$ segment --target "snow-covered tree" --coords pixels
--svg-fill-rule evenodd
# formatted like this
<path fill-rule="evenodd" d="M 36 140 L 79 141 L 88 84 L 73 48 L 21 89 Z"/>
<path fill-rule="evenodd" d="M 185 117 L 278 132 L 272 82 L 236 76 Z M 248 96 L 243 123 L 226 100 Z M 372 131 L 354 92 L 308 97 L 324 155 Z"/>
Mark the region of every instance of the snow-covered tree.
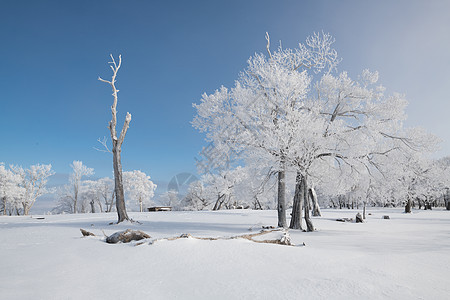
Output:
<path fill-rule="evenodd" d="M 183 199 L 179 199 L 181 198 L 178 191 L 174 190 L 168 190 L 168 191 L 162 194 L 160 198 L 160 203 L 165 206 L 171 207 L 174 210 L 179 210 L 181 205 L 183 205 L 181 203 Z"/>
<path fill-rule="evenodd" d="M 233 169 L 224 169 L 217 173 L 209 174 L 204 174 L 201 178 L 207 190 L 207 193 L 214 204 L 212 210 L 220 210 L 223 206 L 227 207 L 236 206 L 236 200 L 233 200 L 235 186 L 242 181 L 247 175 L 245 171 L 242 167 L 239 166 Z"/>
<path fill-rule="evenodd" d="M 3 215 L 10 215 L 15 214 L 19 215 L 22 209 L 21 200 L 24 196 L 25 190 L 21 185 L 21 177 L 5 167 L 3 163 L 0 163 L 0 208 Z"/>
<path fill-rule="evenodd" d="M 99 191 L 100 197 L 104 203 L 105 205 L 105 212 L 111 212 L 114 206 L 115 202 L 115 197 L 114 182 L 115 181 L 110 178 L 106 177 L 105 178 L 101 178 L 97 180 L 98 184 L 97 187 Z"/>
<path fill-rule="evenodd" d="M 77 213 L 79 208 L 78 207 L 78 203 L 81 186 L 83 176 L 90 176 L 94 174 L 94 168 L 88 168 L 87 166 L 83 165 L 82 161 L 74 161 L 71 165 L 73 171 L 69 179 L 72 191 L 71 193 L 67 195 L 72 201 L 73 206 L 72 212 Z"/>
<path fill-rule="evenodd" d="M 81 211 L 84 213 L 89 212 L 93 213 L 98 212 L 103 212 L 102 197 L 102 184 L 100 180 L 95 181 L 93 180 L 86 180 L 82 182 L 80 194 L 81 203 L 82 203 L 81 207 Z"/>
<path fill-rule="evenodd" d="M 150 179 L 150 177 L 143 172 L 138 170 L 132 171 L 123 173 L 124 184 L 125 190 L 128 196 L 136 202 L 139 206 L 140 213 L 144 211 L 144 204 L 148 204 L 153 196 L 154 196 L 154 192 L 157 187 Z"/>
<path fill-rule="evenodd" d="M 198 180 L 197 181 L 191 182 L 188 189 L 187 194 L 183 200 L 183 208 L 190 210 L 202 210 L 206 208 L 210 205 L 210 201 L 209 196 L 206 191 L 206 189 L 202 181 Z"/>
<path fill-rule="evenodd" d="M 197 115 L 192 124 L 199 130 L 207 133 L 207 139 L 214 142 L 215 146 L 219 148 L 229 147 L 237 152 L 244 151 L 250 151 L 258 155 L 266 155 L 271 163 L 266 167 L 273 167 L 278 173 L 278 226 L 286 228 L 285 174 L 288 162 L 287 153 L 292 146 L 293 139 L 290 129 L 284 125 L 291 123 L 290 114 L 295 104 L 305 99 L 311 79 L 305 69 L 312 69 L 317 72 L 324 70 L 328 72 L 334 68 L 339 61 L 336 51 L 331 48 L 334 41 L 329 34 L 316 34 L 308 38 L 305 44 L 301 44 L 295 49 L 284 49 L 280 46 L 278 50 L 272 53 L 270 49 L 270 41 L 267 33 L 267 49 L 268 57 L 262 54 L 257 54 L 248 60 L 248 66 L 237 81 L 235 87 L 230 90 L 223 87 L 211 95 L 204 94 L 199 105 L 193 105 L 197 110 Z"/>
<path fill-rule="evenodd" d="M 396 140 L 406 141 L 401 132 L 406 100 L 400 95 L 384 96 L 384 88 L 376 85 L 378 78 L 378 74 L 365 70 L 358 80 L 352 80 L 345 71 L 337 76 L 326 74 L 315 85 L 313 91 L 306 100 L 296 104 L 297 108 L 293 115 L 291 123 L 297 135 L 287 157 L 292 158 L 297 171 L 297 189 L 299 197 L 294 198 L 293 220 L 291 220 L 291 228 L 301 228 L 300 210 L 301 202 L 305 203 L 304 212 L 308 231 L 314 230 L 309 218 L 308 197 L 315 199 L 313 191 L 308 186 L 308 176 L 314 176 L 318 178 L 326 176 L 327 165 L 332 166 L 336 165 L 350 177 L 361 172 L 367 172 L 373 165 L 374 157 L 385 155 L 391 151 L 399 149 Z M 318 201 L 313 201 L 316 207 Z"/>
<path fill-rule="evenodd" d="M 311 208 L 318 212 L 318 201 L 311 186 L 327 177 L 336 178 L 337 174 L 356 182 L 360 176 L 368 176 L 373 172 L 383 172 L 378 162 L 393 152 L 402 152 L 414 147 L 416 151 L 424 151 L 420 139 L 410 134 L 417 131 L 403 129 L 404 112 L 407 102 L 401 94 L 385 95 L 383 86 L 377 85 L 378 73 L 364 70 L 357 80 L 351 79 L 345 71 L 335 76 L 332 72 L 339 60 L 336 53 L 331 47 L 334 40 L 327 34 L 309 37 L 305 45 L 300 44 L 298 49 L 284 49 L 280 46 L 275 52 L 271 53 L 269 42 L 267 46 L 268 57 L 258 54 L 248 60 L 248 66 L 231 89 L 222 88 L 211 95 L 203 95 L 201 103 L 193 106 L 198 110 L 193 122 L 196 128 L 206 133 L 207 139 L 213 142 L 217 149 L 223 149 L 243 154 L 244 159 L 255 157 L 265 160 L 265 167 L 270 167 L 278 173 L 278 226 L 285 227 L 287 223 L 285 214 L 286 170 L 290 169 L 296 172 L 296 186 L 290 228 L 301 228 L 301 214 L 303 209 L 308 232 L 314 230 L 309 214 Z M 316 73 L 326 70 L 320 79 Z M 346 184 L 350 190 L 355 184 Z M 342 191 L 335 190 L 336 196 Z"/>
<path fill-rule="evenodd" d="M 89 200 L 87 200 L 84 194 L 95 188 L 95 185 L 91 184 L 87 187 L 84 180 L 83 182 L 83 177 L 88 177 L 94 174 L 94 169 L 88 167 L 84 165 L 82 161 L 73 161 L 72 165 L 71 163 L 72 172 L 69 177 L 69 184 L 59 187 L 57 191 L 58 199 L 58 205 L 53 210 L 54 212 L 59 213 L 70 213 L 87 212 L 87 203 L 84 203 Z"/>
<path fill-rule="evenodd" d="M 20 177 L 20 184 L 19 186 L 23 188 L 23 195 L 19 201 L 21 206 L 23 210 L 22 212 L 24 215 L 28 215 L 37 198 L 45 194 L 53 192 L 53 190 L 45 188 L 48 181 L 48 177 L 52 176 L 54 173 L 51 168 L 52 168 L 51 164 L 45 165 L 41 164 L 32 165 L 29 169 L 24 169 L 20 166 L 10 166 L 11 171 L 15 174 Z"/>

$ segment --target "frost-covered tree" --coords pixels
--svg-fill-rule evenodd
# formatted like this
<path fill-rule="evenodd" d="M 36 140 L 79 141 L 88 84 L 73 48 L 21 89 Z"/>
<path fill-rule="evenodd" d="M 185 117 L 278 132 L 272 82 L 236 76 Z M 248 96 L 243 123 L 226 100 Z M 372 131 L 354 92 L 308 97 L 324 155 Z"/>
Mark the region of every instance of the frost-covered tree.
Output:
<path fill-rule="evenodd" d="M 223 206 L 228 207 L 235 206 L 236 202 L 233 199 L 234 192 L 236 185 L 242 181 L 247 175 L 245 171 L 242 167 L 239 166 L 233 169 L 224 169 L 217 173 L 212 173 L 204 174 L 201 178 L 205 185 L 210 198 L 213 199 L 214 206 L 213 204 L 212 210 L 220 210 Z"/>
<path fill-rule="evenodd" d="M 276 209 L 276 198 L 277 196 L 275 192 L 277 183 L 275 179 L 276 172 L 275 172 L 270 168 L 261 168 L 259 164 L 260 160 L 254 161 L 247 160 L 244 169 L 246 175 L 237 185 L 235 189 L 236 196 L 235 198 L 240 200 L 240 204 L 245 207 L 250 207 L 257 210 L 264 209 Z"/>
<path fill-rule="evenodd" d="M 153 196 L 156 189 L 157 185 L 150 180 L 150 176 L 146 175 L 143 171 L 135 170 L 133 171 L 123 173 L 124 185 L 125 190 L 128 196 L 135 201 L 139 206 L 139 211 L 142 212 L 144 211 L 144 204 L 148 204 Z"/>
<path fill-rule="evenodd" d="M 376 86 L 379 74 L 365 70 L 358 80 L 352 80 L 345 71 L 337 76 L 326 74 L 315 84 L 311 94 L 306 100 L 296 104 L 298 107 L 293 117 L 294 130 L 299 134 L 295 137 L 288 157 L 293 158 L 293 164 L 297 170 L 297 194 L 301 196 L 294 198 L 293 220 L 291 220 L 291 228 L 301 228 L 299 219 L 301 203 L 305 203 L 304 212 L 308 231 L 314 230 L 309 217 L 308 197 L 315 199 L 313 190 L 308 187 L 308 176 L 322 177 L 327 175 L 327 166 L 337 165 L 344 175 L 354 179 L 352 175 L 363 172 L 365 173 L 372 168 L 375 157 L 383 156 L 392 151 L 399 150 L 398 140 L 405 142 L 402 131 L 402 122 L 405 118 L 404 111 L 406 100 L 400 95 L 384 96 L 384 87 Z M 317 210 L 317 200 L 313 202 Z"/>
<path fill-rule="evenodd" d="M 89 212 L 94 213 L 103 211 L 102 198 L 102 184 L 100 180 L 84 180 L 81 186 L 80 198 L 82 202 L 81 208 L 83 213 Z"/>
<path fill-rule="evenodd" d="M 170 207 L 174 210 L 179 210 L 180 208 L 181 203 L 183 199 L 180 199 L 179 191 L 173 190 L 168 190 L 168 191 L 162 194 L 160 198 L 160 203 L 165 206 Z"/>
<path fill-rule="evenodd" d="M 378 162 L 393 152 L 402 152 L 414 147 L 416 151 L 422 151 L 421 141 L 403 129 L 404 111 L 407 102 L 401 94 L 385 95 L 383 86 L 377 85 L 378 73 L 364 70 L 357 80 L 351 79 L 345 71 L 335 76 L 332 72 L 339 60 L 336 53 L 331 47 L 334 40 L 328 35 L 315 35 L 307 39 L 307 43 L 294 50 L 280 47 L 272 53 L 268 42 L 267 49 L 268 57 L 258 54 L 248 60 L 248 66 L 236 82 L 235 87 L 229 90 L 223 87 L 211 95 L 204 95 L 200 104 L 194 105 L 198 112 L 192 124 L 201 131 L 206 132 L 207 138 L 219 148 L 243 153 L 244 157 L 254 157 L 265 158 L 265 167 L 271 167 L 278 172 L 278 226 L 286 227 L 285 204 L 286 170 L 290 169 L 296 172 L 296 185 L 290 228 L 300 229 L 303 211 L 308 231 L 314 230 L 309 214 L 311 209 L 318 214 L 318 201 L 312 185 L 326 177 L 343 176 L 354 182 L 358 176 L 370 176 L 372 172 L 383 172 Z M 319 79 L 317 73 L 324 69 L 325 73 Z M 336 196 L 342 191 L 335 190 Z M 351 188 L 355 183 L 346 186 Z"/>
<path fill-rule="evenodd" d="M 88 168 L 87 166 L 83 165 L 82 161 L 73 161 L 72 165 L 71 163 L 72 173 L 69 179 L 72 191 L 73 192 L 67 196 L 72 199 L 73 207 L 72 212 L 77 214 L 78 210 L 78 205 L 79 195 L 81 187 L 81 184 L 83 176 L 88 176 L 88 177 L 94 174 L 94 169 L 92 168 Z"/>
<path fill-rule="evenodd" d="M 446 156 L 434 162 L 433 167 L 431 174 L 431 178 L 432 186 L 435 188 L 434 193 L 442 195 L 444 202 L 444 204 L 447 210 L 450 210 L 450 156 Z"/>
<path fill-rule="evenodd" d="M 15 214 L 19 215 L 22 210 L 21 200 L 24 196 L 25 190 L 21 185 L 21 177 L 5 167 L 3 163 L 0 163 L 0 208 L 3 215 L 10 215 Z"/>
<path fill-rule="evenodd" d="M 112 179 L 107 177 L 96 180 L 80 180 L 77 186 L 77 199 L 76 212 L 86 213 L 90 212 L 92 213 L 105 211 L 106 212 L 111 212 L 114 202 L 114 183 Z M 57 192 L 58 196 L 58 205 L 51 211 L 54 213 L 74 213 L 74 191 L 75 189 L 73 183 L 59 187 Z"/>
<path fill-rule="evenodd" d="M 113 103 L 111 107 L 112 118 L 108 126 L 110 131 L 112 146 L 113 162 L 115 186 L 116 206 L 118 217 L 118 223 L 129 219 L 126 210 L 124 192 L 122 173 L 121 156 L 121 148 L 131 120 L 131 114 L 127 112 L 126 118 L 119 136 L 117 136 L 116 126 L 117 124 L 117 110 L 118 94 L 119 90 L 115 86 L 117 74 L 121 66 L 121 55 L 119 55 L 119 61 L 117 64 L 112 54 L 111 56 L 112 61 L 110 62 L 113 73 L 111 81 L 105 80 L 99 77 L 98 79 L 103 82 L 107 83 L 111 86 L 113 93 Z"/>
<path fill-rule="evenodd" d="M 196 180 L 198 181 L 191 182 L 188 188 L 187 194 L 183 200 L 183 208 L 190 210 L 202 210 L 210 206 L 210 200 L 205 187 L 201 180 Z"/>
<path fill-rule="evenodd" d="M 115 204 L 115 197 L 114 182 L 115 181 L 110 178 L 106 177 L 105 178 L 101 178 L 96 182 L 98 183 L 97 187 L 99 191 L 100 197 L 104 203 L 105 205 L 105 212 L 111 212 Z"/>
<path fill-rule="evenodd" d="M 197 114 L 193 122 L 194 127 L 207 134 L 207 139 L 214 142 L 215 146 L 220 148 L 229 147 L 237 152 L 244 151 L 252 152 L 257 155 L 266 155 L 272 163 L 266 167 L 273 167 L 278 173 L 278 226 L 286 228 L 286 193 L 285 181 L 287 164 L 289 164 L 287 154 L 293 142 L 292 131 L 286 126 L 291 120 L 290 114 L 296 103 L 305 99 L 311 79 L 305 70 L 312 69 L 318 72 L 322 70 L 331 71 L 339 61 L 335 50 L 331 48 L 334 41 L 329 34 L 316 34 L 308 38 L 305 44 L 301 44 L 295 49 L 284 49 L 280 46 L 278 50 L 272 53 L 270 49 L 270 41 L 267 33 L 267 50 L 268 56 L 257 54 L 248 60 L 248 65 L 237 81 L 235 87 L 229 90 L 224 87 L 210 95 L 204 94 L 199 105 L 193 104 L 197 110 Z"/>
<path fill-rule="evenodd" d="M 52 176 L 54 173 L 51 164 L 45 165 L 41 164 L 32 165 L 29 169 L 24 169 L 20 166 L 10 166 L 11 171 L 15 174 L 20 177 L 20 182 L 19 186 L 23 188 L 23 195 L 19 201 L 21 206 L 23 210 L 22 212 L 24 215 L 28 215 L 37 198 L 45 194 L 53 192 L 51 189 L 47 189 L 46 185 L 48 181 L 48 177 Z"/>

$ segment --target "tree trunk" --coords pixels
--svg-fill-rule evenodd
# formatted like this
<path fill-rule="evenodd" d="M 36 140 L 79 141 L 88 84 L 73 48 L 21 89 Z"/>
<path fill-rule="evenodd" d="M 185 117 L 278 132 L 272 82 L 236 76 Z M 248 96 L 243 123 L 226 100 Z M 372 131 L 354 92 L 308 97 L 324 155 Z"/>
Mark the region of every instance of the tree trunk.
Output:
<path fill-rule="evenodd" d="M 285 163 L 283 160 L 281 163 L 281 168 L 282 168 L 278 173 L 278 227 L 281 227 L 286 228 L 287 226 L 286 217 L 285 196 L 286 198 L 285 187 Z"/>
<path fill-rule="evenodd" d="M 213 210 L 220 210 L 221 207 L 225 199 L 223 198 L 225 198 L 225 194 L 221 194 L 223 195 L 218 195 L 218 198 L 213 208 Z"/>
<path fill-rule="evenodd" d="M 405 208 L 405 213 L 411 213 L 411 206 L 412 206 L 410 197 L 408 195 L 407 200 L 407 202 Z"/>
<path fill-rule="evenodd" d="M 112 118 L 109 124 L 109 129 L 111 134 L 113 161 L 115 184 L 116 206 L 118 217 L 118 223 L 129 219 L 128 215 L 127 215 L 124 196 L 121 160 L 121 145 L 122 145 L 131 121 L 131 114 L 127 112 L 121 133 L 119 137 L 117 137 L 116 127 L 117 121 L 117 107 L 118 97 L 117 95 L 118 91 L 115 86 L 116 78 L 119 69 L 120 69 L 122 60 L 119 54 L 119 63 L 117 64 L 112 55 L 110 55 L 112 60 L 110 68 L 111 67 L 113 74 L 111 81 L 105 80 L 99 77 L 98 79 L 103 82 L 110 84 L 113 91 L 113 102 L 111 109 Z"/>
<path fill-rule="evenodd" d="M 289 228 L 294 229 L 298 229 L 302 230 L 302 209 L 303 203 L 302 199 L 304 192 L 303 194 L 302 175 L 298 171 L 296 177 L 296 181 L 295 192 L 293 202 L 292 214 Z"/>
<path fill-rule="evenodd" d="M 5 195 L 2 199 L 2 204 L 3 208 L 2 215 L 6 215 L 7 206 L 7 202 L 6 197 Z"/>
<path fill-rule="evenodd" d="M 98 198 L 97 197 L 97 201 L 99 205 L 100 211 L 100 213 L 103 212 L 103 208 L 101 200 Z"/>
<path fill-rule="evenodd" d="M 74 187 L 74 202 L 73 213 L 76 214 L 77 212 L 78 195 L 78 189 L 76 185 Z"/>
<path fill-rule="evenodd" d="M 321 216 L 321 213 L 320 208 L 318 202 L 317 195 L 314 188 L 312 186 L 309 190 L 309 195 L 312 201 L 313 207 L 313 216 Z"/>
<path fill-rule="evenodd" d="M 363 204 L 363 219 L 366 219 L 366 201 L 364 201 Z"/>
<path fill-rule="evenodd" d="M 118 215 L 118 223 L 122 222 L 129 219 L 126 210 L 124 195 L 123 183 L 122 176 L 121 155 L 121 149 L 116 146 L 113 149 L 113 163 L 114 169 L 115 187 L 116 203 L 116 207 Z"/>
<path fill-rule="evenodd" d="M 303 176 L 302 180 L 303 188 L 304 208 L 304 212 L 305 220 L 307 228 L 307 231 L 310 232 L 314 231 L 314 227 L 312 222 L 310 218 L 310 205 L 308 200 L 309 196 L 307 182 L 307 177 L 305 176 Z"/>
<path fill-rule="evenodd" d="M 23 215 L 28 215 L 31 208 L 31 206 L 25 202 L 23 204 Z M 19 211 L 20 210 L 16 209 L 17 215 L 20 215 Z"/>
<path fill-rule="evenodd" d="M 114 206 L 115 194 L 115 190 L 114 190 L 111 195 L 111 200 L 108 204 L 107 202 L 107 212 L 111 212 L 112 210 L 113 204 Z"/>
<path fill-rule="evenodd" d="M 254 209 L 257 210 L 261 210 L 263 209 L 261 204 L 260 201 L 259 201 L 257 196 L 255 196 L 254 199 L 255 199 L 254 204 Z"/>
<path fill-rule="evenodd" d="M 95 204 L 94 200 L 91 200 L 90 203 L 91 209 L 91 213 L 95 213 L 95 205 L 93 204 Z"/>

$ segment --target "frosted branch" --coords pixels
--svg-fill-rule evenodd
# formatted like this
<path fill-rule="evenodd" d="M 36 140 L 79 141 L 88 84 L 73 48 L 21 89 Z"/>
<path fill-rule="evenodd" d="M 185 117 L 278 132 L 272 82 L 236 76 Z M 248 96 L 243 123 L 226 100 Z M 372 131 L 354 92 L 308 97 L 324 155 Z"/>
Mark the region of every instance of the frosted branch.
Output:
<path fill-rule="evenodd" d="M 105 149 L 99 149 L 95 147 L 93 148 L 96 150 L 100 152 L 103 152 L 112 153 L 112 152 L 109 148 L 107 144 L 107 140 L 106 137 L 103 137 L 102 141 L 99 137 L 97 140 L 103 147 Z"/>
<path fill-rule="evenodd" d="M 265 36 L 267 43 L 266 48 L 270 58 L 272 58 L 272 55 L 270 51 L 270 37 L 267 31 Z"/>

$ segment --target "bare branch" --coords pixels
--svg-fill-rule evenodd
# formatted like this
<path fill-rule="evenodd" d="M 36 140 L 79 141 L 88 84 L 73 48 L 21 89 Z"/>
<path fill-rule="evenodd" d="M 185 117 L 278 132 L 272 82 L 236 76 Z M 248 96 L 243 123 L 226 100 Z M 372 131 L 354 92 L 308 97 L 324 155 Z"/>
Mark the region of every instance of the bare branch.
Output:
<path fill-rule="evenodd" d="M 104 136 L 102 141 L 99 137 L 97 140 L 100 144 L 102 144 L 105 149 L 99 149 L 95 147 L 93 148 L 96 150 L 100 152 L 104 152 L 111 153 L 113 152 L 108 148 L 107 144 L 107 140 Z"/>
<path fill-rule="evenodd" d="M 123 142 L 127 131 L 129 127 L 129 124 L 131 120 L 131 115 L 128 111 L 127 114 L 122 130 L 118 141 L 118 145 L 121 146 Z"/>
<path fill-rule="evenodd" d="M 272 55 L 270 51 L 270 38 L 268 32 L 266 32 L 266 36 L 265 37 L 267 41 L 267 43 L 266 48 L 270 58 L 272 58 Z"/>
<path fill-rule="evenodd" d="M 100 77 L 98 77 L 98 80 L 106 83 L 111 84 L 111 82 L 103 79 Z"/>

